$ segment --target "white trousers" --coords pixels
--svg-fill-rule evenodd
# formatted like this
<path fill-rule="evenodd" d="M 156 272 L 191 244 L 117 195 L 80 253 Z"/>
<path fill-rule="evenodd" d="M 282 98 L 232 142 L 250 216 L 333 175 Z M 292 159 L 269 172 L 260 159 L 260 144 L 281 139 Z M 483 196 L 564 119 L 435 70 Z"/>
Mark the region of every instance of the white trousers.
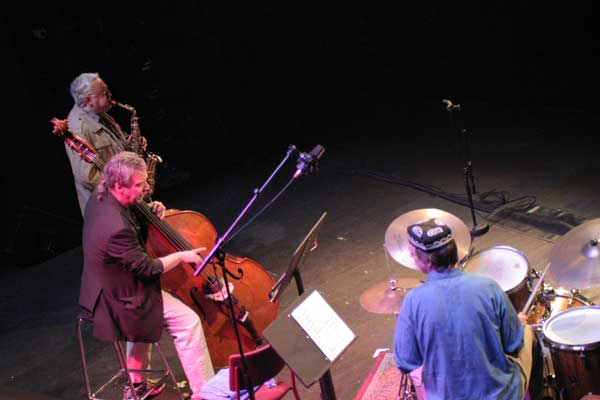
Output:
<path fill-rule="evenodd" d="M 190 388 L 197 395 L 206 382 L 214 375 L 214 371 L 205 339 L 201 322 L 197 314 L 185 304 L 165 291 L 162 291 L 164 318 L 164 327 L 174 341 L 174 345 L 178 354 L 181 365 L 189 382 Z M 149 367 L 151 346 L 147 343 L 133 343 L 127 342 L 127 364 L 129 369 L 141 369 Z M 132 373 L 131 377 L 134 382 L 141 382 L 144 378 L 139 374 Z"/>

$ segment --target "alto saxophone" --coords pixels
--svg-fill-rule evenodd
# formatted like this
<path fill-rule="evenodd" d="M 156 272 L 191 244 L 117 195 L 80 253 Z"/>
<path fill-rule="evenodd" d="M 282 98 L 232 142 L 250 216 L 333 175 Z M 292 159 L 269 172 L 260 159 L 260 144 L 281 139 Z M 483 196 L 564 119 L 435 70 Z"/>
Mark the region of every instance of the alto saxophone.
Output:
<path fill-rule="evenodd" d="M 136 109 L 130 105 L 121 103 L 115 100 L 111 100 L 112 104 L 122 108 L 130 112 L 131 114 L 131 131 L 128 140 L 131 151 L 143 157 L 146 163 L 147 167 L 149 189 L 148 196 L 151 196 L 154 191 L 156 182 L 156 170 L 157 164 L 162 163 L 162 158 L 158 155 L 147 151 L 143 142 L 139 126 L 139 118 Z"/>

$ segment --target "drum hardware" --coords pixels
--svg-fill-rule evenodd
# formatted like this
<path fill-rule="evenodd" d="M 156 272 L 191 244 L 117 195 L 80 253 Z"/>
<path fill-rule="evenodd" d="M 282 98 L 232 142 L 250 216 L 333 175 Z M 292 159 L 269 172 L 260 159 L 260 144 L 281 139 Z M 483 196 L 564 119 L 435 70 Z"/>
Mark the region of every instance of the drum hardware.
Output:
<path fill-rule="evenodd" d="M 539 271 L 532 267 L 531 272 L 531 273 L 528 277 L 528 284 L 531 292 L 532 290 L 533 292 L 533 287 L 532 285 L 534 280 L 538 279 L 538 280 L 542 281 L 542 284 L 544 288 L 547 284 L 543 282 L 544 271 Z"/>
<path fill-rule="evenodd" d="M 528 313 L 531 306 L 535 297 L 538 296 L 538 292 L 543 282 L 545 276 L 549 269 L 551 264 L 549 262 L 546 267 L 542 273 L 538 275 L 537 271 L 529 275 L 530 280 L 529 283 L 533 282 L 532 281 L 532 277 L 536 274 L 538 281 L 532 289 L 530 284 L 529 289 L 531 293 L 528 299 L 525 304 L 521 310 L 522 313 Z"/>
<path fill-rule="evenodd" d="M 582 295 L 578 289 L 566 289 L 561 287 L 555 288 L 547 284 L 544 284 L 542 291 L 539 293 L 533 306 L 529 311 L 528 316 L 528 323 L 532 325 L 535 329 L 540 329 L 549 318 L 566 310 L 584 306 L 590 306 L 595 304 Z"/>
<path fill-rule="evenodd" d="M 417 397 L 415 393 L 414 387 L 410 378 L 409 374 L 402 373 L 401 378 L 398 395 L 398 400 L 417 400 Z"/>
<path fill-rule="evenodd" d="M 560 398 L 559 389 L 556 381 L 556 377 L 552 363 L 552 360 L 549 348 L 544 340 L 542 332 L 539 326 L 534 326 L 534 333 L 540 346 L 541 351 L 542 369 L 542 374 L 541 376 L 543 387 L 541 395 L 542 400 L 559 400 Z M 534 366 L 537 363 L 533 362 Z"/>

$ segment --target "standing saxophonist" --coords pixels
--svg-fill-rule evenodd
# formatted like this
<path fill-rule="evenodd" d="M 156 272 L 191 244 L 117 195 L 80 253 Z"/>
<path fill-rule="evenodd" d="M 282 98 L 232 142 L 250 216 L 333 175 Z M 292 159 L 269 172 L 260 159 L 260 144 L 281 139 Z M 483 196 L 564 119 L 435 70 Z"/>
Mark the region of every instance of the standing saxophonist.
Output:
<path fill-rule="evenodd" d="M 135 112 L 132 107 L 114 101 L 106 83 L 102 80 L 98 73 L 82 73 L 71 82 L 70 93 L 74 100 L 74 104 L 68 116 L 68 125 L 70 130 L 82 138 L 96 150 L 98 158 L 106 164 L 113 155 L 125 150 L 133 151 L 143 156 L 148 156 L 148 166 L 151 189 L 154 190 L 154 170 L 156 162 L 161 162 L 160 157 L 146 152 L 146 140 L 140 135 L 137 114 L 132 114 L 132 130 L 131 135 L 126 135 L 114 118 L 107 113 L 114 104 Z M 94 189 L 101 180 L 101 172 L 93 165 L 83 160 L 65 144 L 67 154 L 72 169 L 76 191 L 81 212 L 83 216 L 86 203 Z"/>

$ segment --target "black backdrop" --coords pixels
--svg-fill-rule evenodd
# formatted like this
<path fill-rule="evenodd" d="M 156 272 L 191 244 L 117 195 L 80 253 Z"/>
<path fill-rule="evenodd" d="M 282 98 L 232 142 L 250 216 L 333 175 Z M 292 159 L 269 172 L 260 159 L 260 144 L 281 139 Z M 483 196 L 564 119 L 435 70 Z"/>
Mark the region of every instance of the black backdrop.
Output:
<path fill-rule="evenodd" d="M 11 223 L 4 233 L 5 253 L 15 255 L 15 247 L 69 247 L 76 238 L 49 245 L 35 230 L 51 235 L 78 235 L 79 215 L 70 170 L 59 140 L 51 135 L 48 121 L 52 116 L 65 117 L 72 104 L 68 91 L 69 82 L 82 71 L 100 72 L 117 100 L 134 105 L 140 113 L 142 132 L 150 140 L 151 148 L 169 161 L 161 171 L 174 175 L 214 173 L 295 142 L 315 143 L 303 125 L 294 99 L 306 93 L 339 95 L 346 91 L 380 89 L 391 95 L 445 97 L 502 104 L 537 104 L 595 110 L 599 40 L 591 6 L 541 4 L 529 1 L 435 2 L 284 2 L 267 1 L 231 2 L 121 2 L 94 5 L 16 4 L 17 11 L 4 13 L 2 22 L 5 135 L 2 168 L 3 204 Z M 283 131 L 282 121 L 297 120 Z M 115 111 L 125 125 L 129 116 Z M 43 226 L 27 227 L 45 220 Z"/>

